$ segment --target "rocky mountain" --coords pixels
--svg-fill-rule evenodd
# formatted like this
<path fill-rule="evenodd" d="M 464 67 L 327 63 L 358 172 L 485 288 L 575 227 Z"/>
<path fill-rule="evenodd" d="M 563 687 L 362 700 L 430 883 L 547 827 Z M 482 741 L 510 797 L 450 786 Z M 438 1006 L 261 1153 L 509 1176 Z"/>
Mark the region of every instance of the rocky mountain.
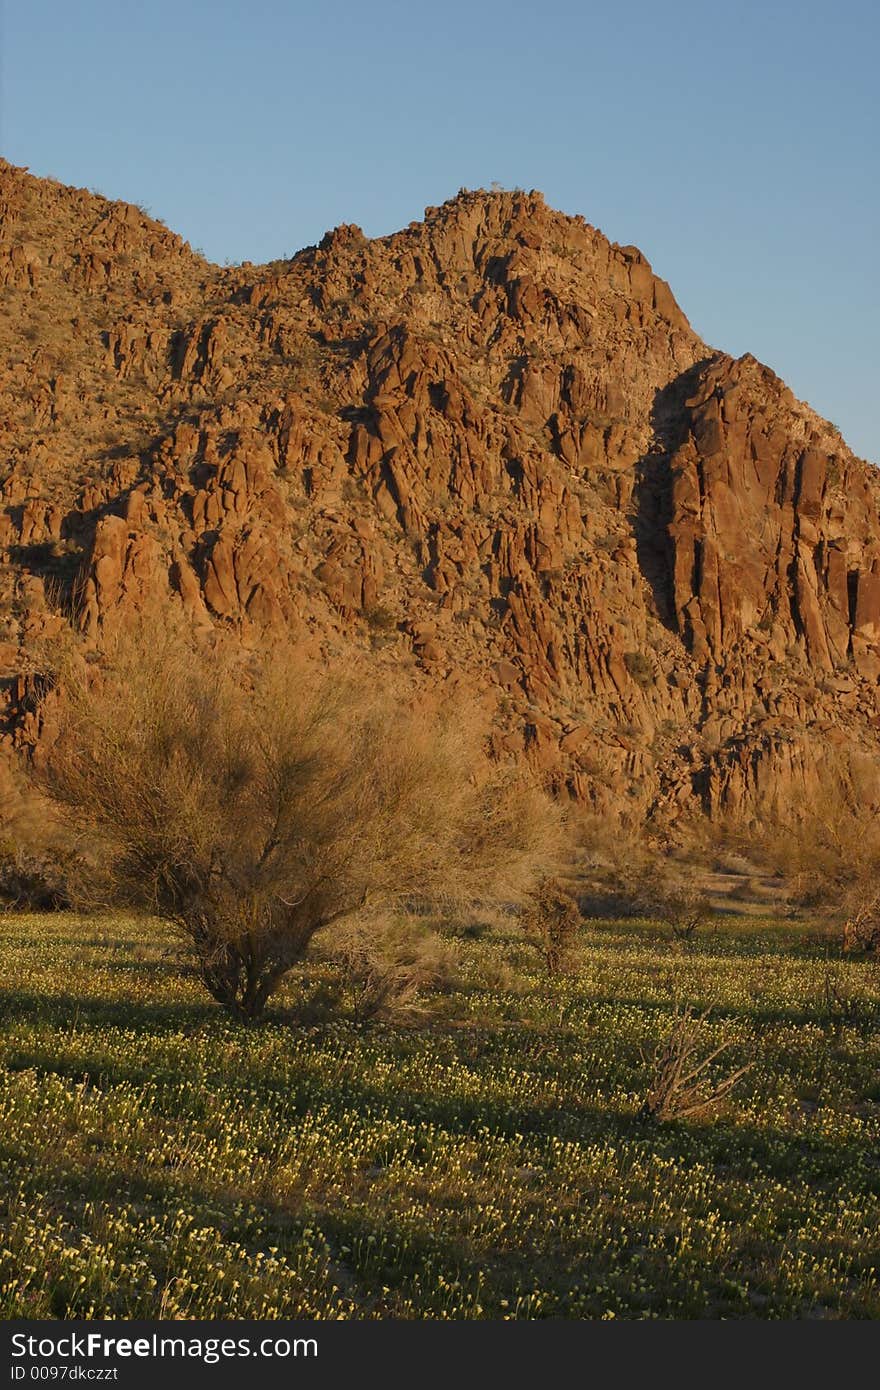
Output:
<path fill-rule="evenodd" d="M 832 764 L 867 804 L 880 802 L 880 474 L 753 356 L 734 359 L 705 345 L 640 252 L 548 207 L 539 193 L 463 191 L 399 233 L 373 241 L 343 225 L 284 262 L 217 268 L 139 208 L 41 179 L 0 161 L 0 713 L 5 747 L 39 741 L 44 638 L 60 631 L 73 604 L 82 643 L 93 648 L 135 612 L 175 605 L 200 629 L 220 624 L 254 645 L 286 628 L 317 654 L 343 654 L 366 674 L 377 665 L 420 692 L 462 686 L 491 712 L 495 754 L 524 757 L 587 804 L 670 820 L 697 809 L 746 815 L 809 802 Z"/>

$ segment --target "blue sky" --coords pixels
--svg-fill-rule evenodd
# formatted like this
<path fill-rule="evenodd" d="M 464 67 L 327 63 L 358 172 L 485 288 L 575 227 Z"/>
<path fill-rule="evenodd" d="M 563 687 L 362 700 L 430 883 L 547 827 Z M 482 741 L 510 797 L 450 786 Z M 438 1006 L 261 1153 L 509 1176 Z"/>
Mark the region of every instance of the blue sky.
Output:
<path fill-rule="evenodd" d="M 616 241 L 637 244 L 671 285 L 694 326 L 711 344 L 736 354 L 751 350 L 840 428 L 857 452 L 880 461 L 880 159 L 880 8 L 874 0 L 594 2 L 481 0 L 284 3 L 280 0 L 1 0 L 0 148 L 7 158 L 43 174 L 144 204 L 216 261 L 263 260 L 289 254 L 341 221 L 357 221 L 370 236 L 391 232 L 465 186 L 539 187 L 553 205 L 583 215 Z"/>

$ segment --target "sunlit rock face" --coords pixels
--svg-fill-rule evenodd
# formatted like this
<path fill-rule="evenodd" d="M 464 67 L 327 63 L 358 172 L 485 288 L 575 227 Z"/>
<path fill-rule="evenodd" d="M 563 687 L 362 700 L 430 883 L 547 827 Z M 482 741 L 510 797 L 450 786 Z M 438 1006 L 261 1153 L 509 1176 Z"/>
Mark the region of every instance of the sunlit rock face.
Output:
<path fill-rule="evenodd" d="M 868 806 L 880 800 L 880 477 L 754 357 L 735 360 L 704 345 L 638 249 L 614 245 L 585 221 L 552 211 L 538 193 L 463 192 L 396 235 L 374 241 L 345 225 L 287 261 L 219 269 L 135 207 L 47 181 L 0 162 L 0 692 L 3 748 L 41 743 L 51 719 L 41 695 L 46 641 L 71 622 L 84 649 L 99 649 L 117 624 L 172 607 L 205 636 L 220 627 L 248 646 L 269 644 L 286 630 L 317 659 L 343 657 L 368 680 L 378 667 L 424 699 L 463 687 L 486 710 L 493 756 L 527 759 L 555 785 L 596 808 L 672 821 L 698 811 L 745 816 L 809 804 L 831 766 Z"/>

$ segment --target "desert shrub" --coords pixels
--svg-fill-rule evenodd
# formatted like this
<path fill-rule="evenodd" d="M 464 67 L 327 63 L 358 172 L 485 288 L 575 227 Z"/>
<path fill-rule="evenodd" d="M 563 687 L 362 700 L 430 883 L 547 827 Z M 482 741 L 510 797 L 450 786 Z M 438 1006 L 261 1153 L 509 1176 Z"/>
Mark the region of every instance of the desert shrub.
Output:
<path fill-rule="evenodd" d="M 830 756 L 820 773 L 816 793 L 805 803 L 793 803 L 782 812 L 778 809 L 765 821 L 746 826 L 730 818 L 711 827 L 716 841 L 728 858 L 733 850 L 743 867 L 758 867 L 776 877 L 791 915 L 814 910 L 836 929 L 844 952 L 877 952 L 880 948 L 880 821 L 877 811 L 877 787 L 847 759 Z"/>
<path fill-rule="evenodd" d="M 870 806 L 871 794 L 846 767 L 831 760 L 821 777 L 819 787 L 808 808 L 794 807 L 789 818 L 778 818 L 746 840 L 749 856 L 779 876 L 787 886 L 789 901 L 794 908 L 829 908 L 841 925 L 869 907 L 880 878 L 880 820 Z"/>
<path fill-rule="evenodd" d="M 695 1118 L 714 1110 L 751 1067 L 749 1063 L 717 1079 L 709 1070 L 713 1062 L 727 1050 L 729 1044 L 721 1043 L 707 1052 L 702 1045 L 703 1026 L 709 1014 L 695 1015 L 689 1006 L 677 1010 L 673 1027 L 667 1037 L 659 1043 L 652 1060 L 652 1073 L 646 1097 L 638 1113 L 638 1119 L 656 1123 L 678 1119 Z"/>
<path fill-rule="evenodd" d="M 692 867 L 655 854 L 635 863 L 624 877 L 625 888 L 633 908 L 641 915 L 654 919 L 669 929 L 674 938 L 681 941 L 690 940 L 700 928 L 705 926 L 712 918 L 712 905 Z"/>
<path fill-rule="evenodd" d="M 842 944 L 846 953 L 880 953 L 880 890 L 875 879 L 861 880 L 857 877 L 856 882 L 850 886 L 846 901 L 847 911 L 842 930 Z"/>
<path fill-rule="evenodd" d="M 0 779 L 0 908 L 41 911 L 70 906 L 68 881 L 74 848 L 67 841 L 49 808 L 30 792 L 20 779 L 4 767 Z"/>
<path fill-rule="evenodd" d="M 612 813 L 600 814 L 580 808 L 572 816 L 572 833 L 578 846 L 581 877 L 578 888 L 578 901 L 583 915 L 588 917 L 631 916 L 640 914 L 643 910 L 638 883 L 652 856 L 639 832 Z M 603 773 L 602 765 L 596 765 L 595 774 L 599 779 Z"/>
<path fill-rule="evenodd" d="M 286 647 L 248 664 L 184 638 L 143 628 L 120 638 L 100 669 L 63 660 L 59 678 L 64 697 L 59 734 L 42 780 L 73 829 L 91 844 L 91 864 L 80 889 L 87 902 L 149 910 L 173 924 L 195 952 L 201 979 L 210 993 L 241 1020 L 256 1018 L 317 933 L 344 919 L 372 919 L 393 903 L 493 900 L 520 902 L 564 845 L 560 814 L 532 784 L 482 759 L 481 732 L 460 709 L 449 707 L 442 719 L 405 707 L 386 692 L 356 686 L 341 673 L 309 667 Z"/>
<path fill-rule="evenodd" d="M 679 940 L 689 940 L 700 929 L 706 926 L 712 919 L 712 905 L 704 890 L 696 882 L 684 880 L 661 886 L 654 900 L 654 914 L 670 927 L 674 937 Z"/>
<path fill-rule="evenodd" d="M 635 683 L 644 688 L 650 685 L 653 680 L 653 671 L 650 659 L 643 651 L 635 650 L 624 653 L 624 662 L 628 672 Z"/>
<path fill-rule="evenodd" d="M 411 922 L 395 930 L 380 930 L 357 924 L 344 930 L 331 947 L 330 956 L 336 967 L 342 996 L 356 1022 L 363 1023 L 375 1020 L 412 1020 L 425 1014 L 425 992 L 450 981 L 454 964 L 454 957 L 449 945 L 430 931 L 419 931 Z"/>
<path fill-rule="evenodd" d="M 475 904 L 447 905 L 440 916 L 431 916 L 430 912 L 425 914 L 426 922 L 442 937 L 447 939 L 474 940 L 489 936 L 519 937 L 519 911 L 521 904 L 506 904 L 497 901 Z"/>
<path fill-rule="evenodd" d="M 508 959 L 501 955 L 493 953 L 484 956 L 479 963 L 475 977 L 475 982 L 479 988 L 490 992 L 494 995 L 525 995 L 530 987 L 527 980 Z"/>
<path fill-rule="evenodd" d="M 569 967 L 582 919 L 577 903 L 557 880 L 547 877 L 540 884 L 528 902 L 522 917 L 523 926 L 529 938 L 540 952 L 550 974 L 560 974 Z"/>
<path fill-rule="evenodd" d="M 364 616 L 370 628 L 377 632 L 392 632 L 397 628 L 398 616 L 391 608 L 381 604 L 374 604 L 364 610 Z"/>
<path fill-rule="evenodd" d="M 754 874 L 745 874 L 735 886 L 731 889 L 727 895 L 728 900 L 736 903 L 753 901 L 760 892 L 762 887 L 762 880 Z"/>
<path fill-rule="evenodd" d="M 61 853 L 47 848 L 35 851 L 12 841 L 0 841 L 0 908 L 21 910 L 42 911 L 59 909 L 70 906 L 65 858 Z"/>

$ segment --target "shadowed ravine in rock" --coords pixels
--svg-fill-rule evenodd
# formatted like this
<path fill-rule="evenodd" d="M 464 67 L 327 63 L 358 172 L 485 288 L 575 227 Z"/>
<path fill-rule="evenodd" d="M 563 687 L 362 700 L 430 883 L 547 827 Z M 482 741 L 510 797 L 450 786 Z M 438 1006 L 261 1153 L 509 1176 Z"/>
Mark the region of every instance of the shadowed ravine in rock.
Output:
<path fill-rule="evenodd" d="M 636 538 L 639 567 L 651 590 L 659 619 L 672 631 L 678 632 L 675 616 L 673 572 L 673 553 L 669 529 L 675 518 L 671 466 L 672 457 L 688 436 L 689 416 L 686 403 L 695 390 L 703 372 L 713 359 L 705 358 L 657 391 L 651 414 L 651 423 L 654 435 L 649 452 L 635 464 L 634 515 L 633 528 Z"/>

